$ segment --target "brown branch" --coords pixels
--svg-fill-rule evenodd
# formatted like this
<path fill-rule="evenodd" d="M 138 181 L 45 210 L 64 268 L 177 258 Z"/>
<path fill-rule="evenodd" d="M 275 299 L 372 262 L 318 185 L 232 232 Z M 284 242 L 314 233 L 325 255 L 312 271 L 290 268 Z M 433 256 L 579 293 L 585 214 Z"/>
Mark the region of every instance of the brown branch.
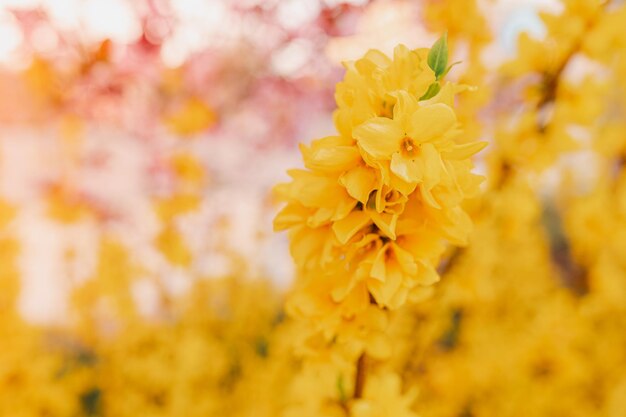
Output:
<path fill-rule="evenodd" d="M 542 108 L 556 99 L 557 93 L 562 77 L 563 72 L 576 53 L 580 51 L 583 41 L 582 37 L 577 40 L 577 41 L 572 47 L 555 71 L 549 73 L 545 73 L 543 77 L 544 92 L 537 105 L 538 110 Z M 592 27 L 588 24 L 588 28 Z"/>
<path fill-rule="evenodd" d="M 460 247 L 454 247 L 452 252 L 449 257 L 445 261 L 441 263 L 437 269 L 438 275 L 443 276 L 448 273 L 457 262 L 464 252 L 464 248 Z"/>
<path fill-rule="evenodd" d="M 614 166 L 612 172 L 613 186 L 616 187 L 620 178 L 620 176 L 622 172 L 626 166 L 626 153 L 622 153 L 615 158 Z"/>
<path fill-rule="evenodd" d="M 587 23 L 585 29 L 580 37 L 574 42 L 562 61 L 556 69 L 549 73 L 545 73 L 543 77 L 543 93 L 537 104 L 537 109 L 541 110 L 556 100 L 561 82 L 563 73 L 576 54 L 581 51 L 588 32 L 593 29 L 596 24 L 600 14 L 605 7 L 611 2 L 607 0 L 602 6 L 598 13 L 591 18 Z M 549 124 L 549 121 L 538 121 L 537 125 L 540 132 L 545 132 Z"/>
<path fill-rule="evenodd" d="M 551 260 L 558 270 L 565 284 L 576 294 L 583 295 L 589 291 L 588 271 L 576 261 L 565 233 L 562 229 L 561 220 L 558 214 L 549 207 L 544 207 L 543 226 L 549 238 Z M 592 17 L 587 23 L 585 29 L 579 38 L 575 41 L 563 60 L 553 73 L 544 74 L 544 92 L 537 105 L 537 110 L 542 111 L 547 106 L 556 101 L 563 73 L 576 54 L 580 52 L 588 32 L 594 28 L 603 10 L 610 4 L 610 0 L 603 3 L 597 14 Z M 537 128 L 540 133 L 544 133 L 548 128 L 551 122 L 550 117 L 543 120 L 537 120 Z"/>
<path fill-rule="evenodd" d="M 366 376 L 366 361 L 367 361 L 365 353 L 362 353 L 357 362 L 355 378 L 354 395 L 354 399 L 362 398 L 365 384 Z"/>
<path fill-rule="evenodd" d="M 365 352 L 363 352 L 357 361 L 356 368 L 354 389 L 354 393 L 353 398 L 356 399 L 362 398 L 366 378 L 367 368 L 367 360 Z M 377 306 L 382 309 L 386 309 L 383 307 L 379 307 L 373 295 L 369 292 L 369 301 L 371 305 Z"/>

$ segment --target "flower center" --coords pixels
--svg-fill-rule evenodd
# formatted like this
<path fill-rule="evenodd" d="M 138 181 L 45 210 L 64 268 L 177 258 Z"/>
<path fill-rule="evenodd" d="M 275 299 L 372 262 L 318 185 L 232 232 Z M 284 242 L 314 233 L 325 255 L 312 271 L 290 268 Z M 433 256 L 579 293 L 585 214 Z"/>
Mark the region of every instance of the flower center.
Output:
<path fill-rule="evenodd" d="M 384 100 L 383 100 L 381 104 L 379 115 L 380 117 L 384 117 L 392 119 L 393 117 L 393 113 L 394 103 L 390 103 Z"/>
<path fill-rule="evenodd" d="M 413 157 L 417 156 L 418 153 L 420 148 L 418 144 L 417 144 L 409 137 L 404 137 L 401 142 L 401 152 L 404 157 L 412 158 Z"/>

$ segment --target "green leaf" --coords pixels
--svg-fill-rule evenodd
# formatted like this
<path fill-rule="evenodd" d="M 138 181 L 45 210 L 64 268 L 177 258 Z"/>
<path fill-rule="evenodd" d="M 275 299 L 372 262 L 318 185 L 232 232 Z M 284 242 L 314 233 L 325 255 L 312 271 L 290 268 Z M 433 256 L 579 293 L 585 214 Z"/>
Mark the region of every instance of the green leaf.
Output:
<path fill-rule="evenodd" d="M 437 80 L 445 74 L 447 68 L 448 56 L 447 31 L 435 42 L 429 52 L 427 60 L 429 66 L 434 72 Z"/>
<path fill-rule="evenodd" d="M 83 411 L 86 416 L 96 416 L 100 415 L 102 403 L 102 392 L 99 387 L 94 387 L 84 392 L 80 396 L 80 403 Z"/>
<path fill-rule="evenodd" d="M 435 82 L 430 85 L 425 93 L 419 99 L 419 101 L 425 100 L 429 99 L 433 97 L 440 91 L 441 87 L 439 83 Z"/>
<path fill-rule="evenodd" d="M 256 352 L 260 357 L 265 358 L 268 356 L 269 346 L 267 339 L 261 336 L 256 340 L 255 347 Z"/>
<path fill-rule="evenodd" d="M 457 65 L 462 63 L 462 61 L 458 61 L 456 62 L 455 62 L 449 66 L 448 67 L 444 73 L 443 76 L 447 75 L 452 68 Z"/>
<path fill-rule="evenodd" d="M 340 374 L 337 379 L 337 388 L 339 396 L 339 399 L 341 403 L 345 403 L 347 400 L 347 396 L 344 383 L 344 379 L 342 374 Z"/>

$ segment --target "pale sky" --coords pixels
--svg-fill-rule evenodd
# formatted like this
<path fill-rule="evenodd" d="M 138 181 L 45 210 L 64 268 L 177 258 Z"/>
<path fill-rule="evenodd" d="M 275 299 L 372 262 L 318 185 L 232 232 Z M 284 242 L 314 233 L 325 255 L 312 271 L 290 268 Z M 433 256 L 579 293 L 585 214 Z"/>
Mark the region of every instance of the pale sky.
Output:
<path fill-rule="evenodd" d="M 0 64 L 10 67 L 18 68 L 27 64 L 20 47 L 23 40 L 21 32 L 12 15 L 6 11 L 12 9 L 29 9 L 38 7 L 47 12 L 53 27 L 41 27 L 36 30 L 35 47 L 44 52 L 54 50 L 57 41 L 54 28 L 80 34 L 88 42 L 95 42 L 107 38 L 120 43 L 132 42 L 142 33 L 138 16 L 144 3 L 131 0 L 0 0 Z M 238 19 L 226 0 L 173 0 L 170 4 L 176 23 L 172 34 L 165 42 L 161 51 L 163 60 L 167 65 L 174 66 L 180 65 L 192 53 L 209 46 L 211 42 L 219 42 L 238 36 L 238 31 L 246 31 L 246 24 Z M 497 31 L 501 49 L 508 50 L 514 47 L 514 41 L 519 31 L 527 31 L 541 36 L 541 25 L 534 11 L 538 8 L 554 8 L 556 0 L 498 0 L 494 2 L 485 2 L 485 9 L 492 11 L 490 19 Z M 278 4 L 277 19 L 285 28 L 296 28 L 317 17 L 321 3 L 317 0 L 281 0 Z M 290 59 L 297 60 L 299 55 L 286 52 L 280 65 L 290 69 Z M 247 4 L 264 2 L 257 0 L 246 0 Z M 325 3 L 337 3 L 337 0 L 324 0 Z M 364 0 L 353 0 L 352 3 L 359 4 Z M 156 21 L 154 25 L 157 31 L 160 22 Z M 272 2 L 276 0 L 265 0 L 265 4 Z"/>

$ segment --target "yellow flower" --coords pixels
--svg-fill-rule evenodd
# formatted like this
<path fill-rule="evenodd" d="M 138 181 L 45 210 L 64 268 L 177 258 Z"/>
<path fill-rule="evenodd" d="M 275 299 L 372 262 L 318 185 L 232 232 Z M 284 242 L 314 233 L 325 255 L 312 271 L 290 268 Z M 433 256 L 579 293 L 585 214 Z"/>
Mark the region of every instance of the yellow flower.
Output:
<path fill-rule="evenodd" d="M 435 80 L 434 72 L 426 64 L 427 49 L 411 50 L 403 45 L 398 45 L 394 50 L 393 60 L 377 50 L 369 50 L 363 58 L 354 62 L 344 63 L 346 74 L 344 80 L 337 84 L 335 96 L 338 108 L 334 116 L 336 127 L 343 136 L 351 137 L 351 128 L 373 117 L 391 117 L 395 100 L 391 93 L 401 90 L 405 90 L 417 97 L 421 97 Z"/>
<path fill-rule="evenodd" d="M 358 204 L 333 177 L 321 175 L 310 171 L 302 170 L 291 170 L 287 171 L 294 181 L 287 184 L 281 184 L 275 188 L 276 193 L 283 198 L 294 202 L 291 207 L 287 206 L 277 217 L 274 224 L 279 230 L 284 227 L 280 224 L 286 220 L 287 215 L 298 208 L 306 208 L 307 215 L 305 221 L 309 227 L 318 227 L 343 218 Z"/>
<path fill-rule="evenodd" d="M 389 161 L 390 172 L 405 182 L 414 186 L 407 189 L 411 193 L 418 183 L 422 183 L 425 196 L 436 208 L 440 205 L 430 197 L 430 190 L 441 181 L 442 177 L 450 175 L 443 159 L 466 159 L 482 149 L 487 143 L 479 142 L 457 145 L 453 139 L 460 133 L 456 126 L 456 117 L 453 110 L 445 104 L 439 103 L 423 106 L 418 103 L 417 99 L 406 92 L 397 92 L 397 99 L 393 111 L 393 118 L 374 117 L 354 129 L 354 135 L 360 148 L 364 151 L 366 160 L 381 161 Z"/>
<path fill-rule="evenodd" d="M 401 380 L 399 376 L 391 373 L 379 375 L 372 375 L 367 383 L 365 387 L 364 397 L 355 401 L 351 406 L 351 416 L 358 417 L 385 417 L 389 416 L 400 417 L 417 417 L 417 414 L 411 410 L 411 405 L 415 400 L 417 392 L 413 391 L 402 394 Z"/>
<path fill-rule="evenodd" d="M 329 174 L 346 171 L 355 166 L 361 161 L 358 149 L 355 145 L 354 140 L 339 136 L 331 136 L 313 141 L 310 146 L 300 144 L 300 149 L 304 159 L 305 167 L 312 170 Z"/>
<path fill-rule="evenodd" d="M 213 126 L 217 121 L 217 116 L 214 110 L 202 100 L 198 98 L 192 97 L 174 112 L 165 117 L 165 124 L 171 129 L 173 133 L 183 136 L 189 136 L 197 134 Z"/>
<path fill-rule="evenodd" d="M 478 191 L 480 177 L 471 173 L 472 164 L 469 158 L 484 147 L 486 143 L 457 141 L 461 133 L 453 108 L 455 94 L 465 89 L 450 83 L 441 84 L 441 69 L 436 80 L 437 94 L 425 100 L 419 100 L 435 81 L 435 75 L 426 62 L 427 51 L 411 51 L 399 45 L 392 60 L 378 51 L 369 51 L 363 59 L 346 65 L 346 78 L 337 87 L 337 111 L 334 116 L 340 135 L 324 137 L 300 148 L 306 169 L 288 171 L 292 180 L 275 188 L 276 196 L 287 203 L 274 220 L 274 230 L 289 230 L 290 249 L 297 267 L 297 279 L 287 304 L 287 311 L 309 325 L 310 329 L 301 344 L 305 351 L 341 350 L 347 358 L 353 359 L 362 353 L 380 357 L 391 355 L 382 327 L 363 320 L 372 308 L 398 309 L 408 302 L 423 299 L 426 289 L 440 279 L 435 269 L 448 241 L 455 244 L 465 244 L 471 228 L 471 220 L 459 204 Z"/>

